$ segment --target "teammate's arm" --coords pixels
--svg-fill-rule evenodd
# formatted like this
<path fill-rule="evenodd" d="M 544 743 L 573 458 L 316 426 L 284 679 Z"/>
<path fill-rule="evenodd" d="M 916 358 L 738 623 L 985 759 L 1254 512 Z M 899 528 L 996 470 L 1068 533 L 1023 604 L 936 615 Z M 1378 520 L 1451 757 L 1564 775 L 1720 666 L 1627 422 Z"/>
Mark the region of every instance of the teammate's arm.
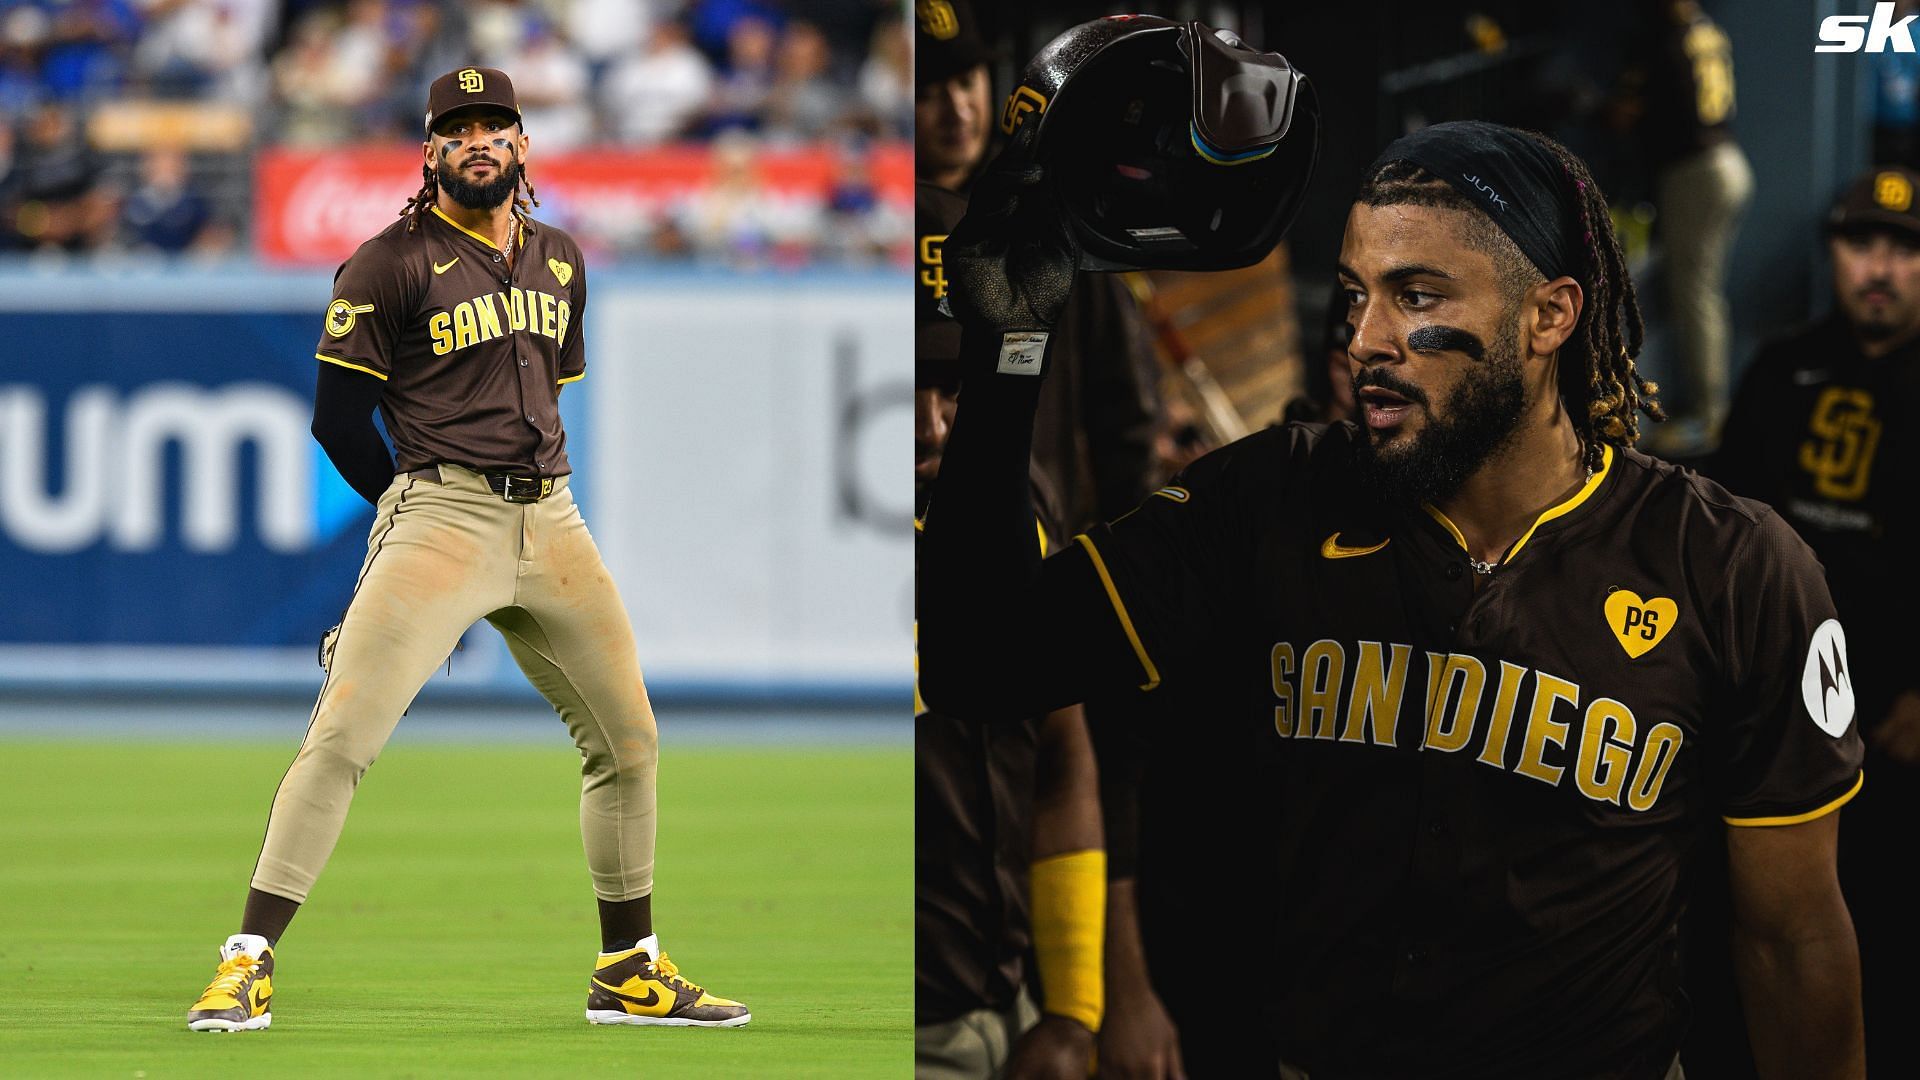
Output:
<path fill-rule="evenodd" d="M 1031 902 L 1034 948 L 1042 993 L 1042 1020 L 1017 1041 L 1006 1071 L 1011 1080 L 1047 1077 L 1080 1080 L 1086 1076 L 1103 1011 L 1102 947 L 1106 875 L 1095 760 L 1082 707 L 1074 706 L 1051 713 L 1042 723 L 1036 767 L 1032 847 Z"/>
<path fill-rule="evenodd" d="M 1734 913 L 1733 955 L 1755 1060 L 1762 1077 L 1819 1080 L 1865 1077 L 1865 1064 L 1857 944 L 1837 878 L 1835 854 L 1840 814 L 1835 812 L 1805 823 L 1773 827 L 1731 827 L 1727 834 Z"/>
<path fill-rule="evenodd" d="M 373 375 L 322 362 L 319 366 L 315 395 L 315 408 L 311 431 L 343 479 L 364 498 L 376 505 L 393 478 L 395 467 L 392 455 L 371 418 L 384 392 L 384 383 Z"/>
<path fill-rule="evenodd" d="M 920 681 L 925 699 L 936 708 L 955 715 L 1014 716 L 1050 711 L 1141 680 L 1126 664 L 1113 661 L 1128 650 L 1092 566 L 1076 544 L 1043 566 L 1033 543 L 1028 469 L 1043 366 L 1041 342 L 1059 318 L 1074 279 L 1072 245 L 1027 162 L 1033 125 L 1026 125 L 978 183 L 967 214 L 944 248 L 956 284 L 950 299 L 963 326 L 961 399 L 923 526 L 925 562 L 920 578 Z"/>

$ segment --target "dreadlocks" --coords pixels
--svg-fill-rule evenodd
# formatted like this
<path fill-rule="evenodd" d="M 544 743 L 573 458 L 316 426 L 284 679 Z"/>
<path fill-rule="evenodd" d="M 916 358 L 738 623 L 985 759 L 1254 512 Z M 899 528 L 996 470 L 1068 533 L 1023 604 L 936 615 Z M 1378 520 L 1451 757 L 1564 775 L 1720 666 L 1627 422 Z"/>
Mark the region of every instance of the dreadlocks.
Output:
<path fill-rule="evenodd" d="M 423 164 L 423 185 L 407 202 L 398 215 L 408 217 L 407 231 L 411 234 L 417 226 L 420 215 L 436 204 L 439 184 L 435 168 L 432 164 Z M 520 170 L 520 178 L 516 186 L 513 202 L 514 213 L 530 231 L 534 227 L 530 218 L 529 201 L 533 207 L 540 205 L 531 177 L 523 162 L 515 161 Z M 523 187 L 525 192 L 525 198 L 519 192 Z"/>
<path fill-rule="evenodd" d="M 1633 285 L 1602 192 L 1582 162 L 1562 145 L 1538 133 L 1527 133 L 1559 163 L 1574 194 L 1586 247 L 1586 265 L 1576 274 L 1586 301 L 1573 335 L 1562 349 L 1559 370 L 1560 392 L 1582 444 L 1588 468 L 1600 468 L 1603 442 L 1629 447 L 1639 438 L 1639 412 L 1663 421 L 1666 415 L 1656 397 L 1659 388 L 1639 373 L 1634 363 L 1644 341 L 1644 326 Z M 1467 211 L 1466 246 L 1490 256 L 1512 312 L 1524 290 L 1544 278 L 1509 236 L 1478 207 L 1441 178 L 1408 161 L 1388 161 L 1363 182 L 1357 201 L 1369 206 L 1414 205 Z"/>

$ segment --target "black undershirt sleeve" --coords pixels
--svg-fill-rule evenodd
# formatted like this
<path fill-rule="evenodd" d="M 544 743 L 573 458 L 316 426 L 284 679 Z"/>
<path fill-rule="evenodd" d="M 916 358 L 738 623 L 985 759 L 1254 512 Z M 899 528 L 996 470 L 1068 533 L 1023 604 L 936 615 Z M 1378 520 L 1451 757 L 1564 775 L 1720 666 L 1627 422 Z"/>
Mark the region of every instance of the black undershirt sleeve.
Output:
<path fill-rule="evenodd" d="M 391 483 L 395 470 L 393 457 L 372 419 L 384 391 L 384 382 L 375 376 L 327 363 L 320 363 L 316 387 L 314 416 L 311 431 L 343 479 L 368 502 L 375 505 Z"/>
<path fill-rule="evenodd" d="M 1043 562 L 1034 542 L 1034 517 L 1028 471 L 1041 381 L 1038 377 L 988 374 L 966 380 L 923 525 L 924 556 L 919 581 L 920 680 L 924 698 L 934 708 L 954 715 L 990 719 L 1033 715 L 1138 686 L 1132 654 L 1084 548 L 1075 543 Z M 969 333 L 962 350 L 972 371 L 991 371 L 998 338 Z"/>

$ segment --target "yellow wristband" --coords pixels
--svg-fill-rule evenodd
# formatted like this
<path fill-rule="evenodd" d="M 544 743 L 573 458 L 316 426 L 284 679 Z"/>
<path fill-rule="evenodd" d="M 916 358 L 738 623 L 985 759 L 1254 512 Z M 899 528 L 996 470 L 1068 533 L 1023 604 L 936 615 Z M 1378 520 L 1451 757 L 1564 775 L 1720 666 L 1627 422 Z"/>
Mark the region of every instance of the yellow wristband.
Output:
<path fill-rule="evenodd" d="M 1035 860 L 1031 867 L 1032 932 L 1044 1002 L 1043 1011 L 1072 1019 L 1097 1033 L 1104 1009 L 1103 962 L 1104 919 L 1106 902 L 1106 852 L 1094 848 Z"/>

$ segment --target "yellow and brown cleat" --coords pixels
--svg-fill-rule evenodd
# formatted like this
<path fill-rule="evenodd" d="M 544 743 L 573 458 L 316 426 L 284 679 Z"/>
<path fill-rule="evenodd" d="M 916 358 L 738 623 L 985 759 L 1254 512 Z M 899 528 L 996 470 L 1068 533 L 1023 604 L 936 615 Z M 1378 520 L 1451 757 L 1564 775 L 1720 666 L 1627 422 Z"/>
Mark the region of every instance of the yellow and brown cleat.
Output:
<path fill-rule="evenodd" d="M 195 1031 L 241 1031 L 267 1029 L 271 1022 L 270 1006 L 272 991 L 273 952 L 264 937 L 243 934 L 230 937 L 219 951 L 221 961 L 214 979 L 188 1013 L 188 1027 Z"/>
<path fill-rule="evenodd" d="M 657 940 L 650 938 L 631 950 L 599 954 L 591 980 L 585 1016 L 591 1023 L 707 1027 L 739 1027 L 751 1020 L 749 1009 L 741 1003 L 712 995 L 685 978 L 662 950 L 656 958 Z"/>

